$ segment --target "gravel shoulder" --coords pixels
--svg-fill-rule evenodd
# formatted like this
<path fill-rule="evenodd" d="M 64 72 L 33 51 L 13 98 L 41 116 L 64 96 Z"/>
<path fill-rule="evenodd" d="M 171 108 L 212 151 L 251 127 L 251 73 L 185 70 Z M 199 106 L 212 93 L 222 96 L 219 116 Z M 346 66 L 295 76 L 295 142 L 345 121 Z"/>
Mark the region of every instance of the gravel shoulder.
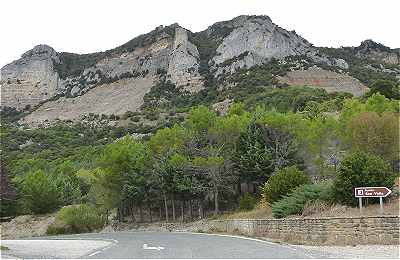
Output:
<path fill-rule="evenodd" d="M 79 258 L 87 255 L 94 251 L 109 247 L 114 244 L 112 241 L 96 240 L 2 240 L 1 242 L 3 246 L 7 246 L 9 248 L 2 257 L 3 259 L 11 258 L 15 259 L 15 257 L 22 258 L 70 258 Z"/>
<path fill-rule="evenodd" d="M 366 258 L 371 259 L 399 259 L 399 255 L 400 245 L 368 245 L 346 246 L 313 246 L 293 245 L 293 247 L 305 250 L 309 254 L 316 258 L 329 258 L 364 259 Z"/>

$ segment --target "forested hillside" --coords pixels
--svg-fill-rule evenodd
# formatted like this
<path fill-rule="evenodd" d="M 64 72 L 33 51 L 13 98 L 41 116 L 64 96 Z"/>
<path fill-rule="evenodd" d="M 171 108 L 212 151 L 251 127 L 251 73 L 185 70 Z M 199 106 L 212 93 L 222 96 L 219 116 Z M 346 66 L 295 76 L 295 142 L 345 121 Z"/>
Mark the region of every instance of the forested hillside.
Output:
<path fill-rule="evenodd" d="M 269 16 L 252 16 L 242 15 L 227 21 L 217 22 L 201 32 L 193 32 L 177 24 L 158 27 L 115 48 L 101 52 L 82 54 L 58 52 L 48 45 L 39 45 L 24 53 L 21 58 L 6 65 L 0 70 L 1 160 L 1 218 L 7 219 L 26 214 L 56 214 L 56 222 L 48 228 L 48 234 L 86 232 L 123 222 L 138 223 L 157 221 L 187 221 L 211 216 L 220 217 L 223 213 L 268 208 L 276 218 L 302 214 L 311 206 L 316 209 L 336 205 L 355 206 L 353 188 L 359 186 L 383 186 L 394 189 L 391 196 L 399 196 L 398 188 L 394 187 L 394 178 L 399 176 L 399 147 L 400 49 L 391 48 L 370 40 L 363 41 L 359 46 L 338 48 L 316 47 L 294 31 L 288 31 L 273 23 Z"/>
<path fill-rule="evenodd" d="M 299 213 L 306 200 L 323 200 L 329 203 L 342 203 L 352 205 L 356 202 L 352 194 L 353 186 L 383 186 L 392 187 L 399 160 L 399 122 L 398 89 L 392 82 L 378 81 L 365 96 L 357 98 L 306 88 L 279 88 L 251 95 L 242 101 L 231 104 L 226 113 L 221 114 L 204 105 L 194 106 L 178 121 L 149 130 L 149 135 L 138 136 L 136 130 L 126 127 L 92 125 L 87 122 L 78 124 L 62 122 L 46 128 L 29 128 L 15 125 L 12 121 L 19 117 L 15 114 L 2 112 L 1 138 L 2 168 L 2 216 L 31 213 L 39 214 L 59 211 L 59 224 L 50 228 L 49 233 L 81 232 L 99 228 L 113 216 L 119 221 L 131 220 L 138 221 L 164 220 L 169 221 L 186 220 L 241 208 L 250 210 L 260 198 L 272 205 L 276 218 Z M 303 196 L 301 200 L 291 206 L 290 196 Z M 90 225 L 83 227 L 76 223 L 85 222 L 80 218 L 90 218 Z"/>

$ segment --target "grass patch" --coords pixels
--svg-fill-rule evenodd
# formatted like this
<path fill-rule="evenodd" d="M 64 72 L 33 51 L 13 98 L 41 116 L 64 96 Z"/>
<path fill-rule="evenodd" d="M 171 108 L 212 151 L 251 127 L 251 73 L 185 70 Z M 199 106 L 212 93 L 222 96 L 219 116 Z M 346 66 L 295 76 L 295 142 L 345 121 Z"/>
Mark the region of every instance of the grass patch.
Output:
<path fill-rule="evenodd" d="M 272 218 L 272 211 L 270 207 L 267 203 L 263 202 L 260 202 L 253 210 L 245 211 L 247 210 L 241 211 L 239 211 L 231 213 L 227 213 L 220 216 L 220 219 L 255 219 Z"/>
<path fill-rule="evenodd" d="M 9 250 L 9 248 L 5 246 L 0 246 L 0 250 L 3 251 Z"/>

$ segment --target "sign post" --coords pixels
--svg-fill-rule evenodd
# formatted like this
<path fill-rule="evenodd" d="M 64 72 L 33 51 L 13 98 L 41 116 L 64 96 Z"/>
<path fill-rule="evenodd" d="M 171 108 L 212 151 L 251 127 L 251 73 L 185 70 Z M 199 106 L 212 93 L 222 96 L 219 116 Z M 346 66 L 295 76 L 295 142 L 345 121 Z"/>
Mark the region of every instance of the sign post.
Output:
<path fill-rule="evenodd" d="M 362 213 L 362 198 L 365 197 L 367 198 L 372 197 L 379 197 L 380 199 L 380 214 L 383 214 L 383 198 L 388 196 L 392 191 L 389 189 L 385 187 L 359 187 L 355 188 L 355 197 L 359 199 L 359 203 L 360 213 Z"/>

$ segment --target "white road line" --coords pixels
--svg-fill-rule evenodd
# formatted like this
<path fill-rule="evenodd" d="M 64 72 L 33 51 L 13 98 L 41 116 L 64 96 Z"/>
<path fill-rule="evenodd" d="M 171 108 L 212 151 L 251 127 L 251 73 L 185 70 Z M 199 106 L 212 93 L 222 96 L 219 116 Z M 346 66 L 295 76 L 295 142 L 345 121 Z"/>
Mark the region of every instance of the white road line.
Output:
<path fill-rule="evenodd" d="M 255 241 L 269 244 L 274 245 L 280 245 L 281 247 L 281 244 L 271 242 L 259 239 L 247 237 L 234 235 L 220 234 L 201 233 L 191 232 L 170 232 L 173 233 L 180 233 L 193 234 L 200 235 L 217 236 L 226 237 L 237 238 L 247 240 Z"/>
<path fill-rule="evenodd" d="M 102 251 L 97 251 L 95 252 L 94 252 L 88 255 L 90 257 L 95 255 L 101 252 Z"/>
<path fill-rule="evenodd" d="M 235 238 L 253 241 L 264 243 L 272 245 L 284 247 L 290 249 L 294 251 L 297 251 L 297 248 L 293 245 L 288 245 L 276 243 L 260 239 L 247 237 L 234 235 L 222 234 L 203 233 L 189 232 L 170 232 L 173 233 L 182 233 L 199 235 L 218 236 L 222 237 L 226 237 Z M 316 258 L 310 254 L 305 250 L 302 252 L 307 256 L 311 258 Z"/>
<path fill-rule="evenodd" d="M 143 244 L 143 249 L 148 250 L 157 250 L 159 251 L 165 249 L 165 248 L 160 246 L 156 247 L 149 247 L 148 244 Z"/>

